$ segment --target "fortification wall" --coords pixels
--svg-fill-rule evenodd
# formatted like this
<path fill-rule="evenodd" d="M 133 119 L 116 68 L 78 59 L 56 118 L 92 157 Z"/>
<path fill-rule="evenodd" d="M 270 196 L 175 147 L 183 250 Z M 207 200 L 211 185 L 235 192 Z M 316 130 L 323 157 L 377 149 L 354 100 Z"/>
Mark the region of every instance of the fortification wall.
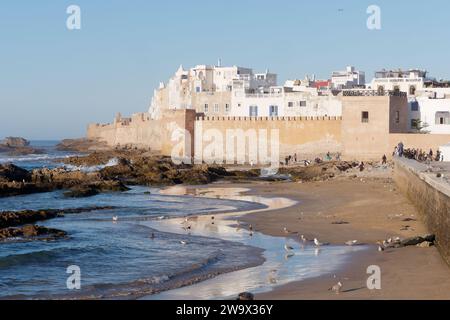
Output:
<path fill-rule="evenodd" d="M 450 230 L 450 185 L 444 182 L 434 174 L 430 173 L 426 173 L 427 166 L 411 160 L 395 158 L 394 179 L 398 187 L 412 202 L 417 208 L 420 213 L 421 218 L 429 229 L 429 232 L 436 235 L 437 246 L 442 256 L 447 263 L 450 264 L 450 233 L 447 231 Z"/>
<path fill-rule="evenodd" d="M 196 142 L 200 138 L 199 135 L 203 135 L 210 130 L 214 130 L 221 133 L 224 138 L 227 134 L 227 130 L 242 130 L 246 132 L 249 130 L 255 130 L 258 135 L 261 130 L 266 130 L 268 139 L 273 129 L 278 130 L 279 138 L 279 148 L 280 160 L 282 160 L 288 155 L 294 155 L 296 152 L 299 159 L 305 159 L 325 154 L 328 152 L 341 152 L 341 117 L 260 117 L 256 118 L 244 117 L 197 117 L 195 125 Z M 207 146 L 203 143 L 202 147 L 203 149 Z M 224 154 L 228 151 L 224 149 Z"/>
<path fill-rule="evenodd" d="M 122 119 L 119 121 L 115 120 L 112 124 L 100 125 L 102 124 L 92 124 L 88 126 L 87 134 L 87 138 L 95 138 L 105 142 L 111 147 L 128 145 L 140 148 L 146 148 L 157 151 L 160 151 L 162 147 L 161 142 L 161 122 L 156 120 L 149 119 L 146 114 L 136 114 L 130 119 Z"/>

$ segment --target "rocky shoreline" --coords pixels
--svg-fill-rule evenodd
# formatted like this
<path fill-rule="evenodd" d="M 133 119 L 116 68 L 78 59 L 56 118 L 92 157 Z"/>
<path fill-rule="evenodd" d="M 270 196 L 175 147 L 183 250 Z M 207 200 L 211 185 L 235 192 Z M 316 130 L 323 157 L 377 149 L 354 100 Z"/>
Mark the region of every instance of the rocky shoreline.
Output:
<path fill-rule="evenodd" d="M 96 211 L 113 209 L 116 207 L 108 206 L 104 206 L 102 207 L 91 207 L 68 209 L 63 209 L 59 210 L 55 209 L 33 210 L 13 211 L 8 211 L 0 212 L 0 241 L 12 238 L 18 238 L 26 240 L 46 240 L 67 237 L 67 233 L 65 231 L 43 227 L 33 224 L 36 222 L 57 218 L 61 218 L 69 214 L 75 214 Z"/>
<path fill-rule="evenodd" d="M 119 192 L 128 190 L 127 185 L 168 186 L 181 184 L 192 185 L 208 184 L 220 180 L 225 180 L 236 182 L 259 180 L 264 179 L 261 175 L 261 170 L 250 168 L 246 170 L 237 169 L 231 166 L 211 165 L 204 164 L 198 165 L 174 164 L 170 158 L 155 155 L 150 152 L 142 150 L 114 149 L 116 150 L 98 150 L 83 156 L 77 156 L 55 160 L 64 164 L 68 167 L 51 169 L 45 168 L 28 171 L 11 164 L 0 165 L 0 197 L 51 191 L 64 189 L 66 197 L 84 197 L 91 196 L 104 192 Z M 360 162 L 331 161 L 304 166 L 297 165 L 295 166 L 281 167 L 278 172 L 281 180 L 290 180 L 295 182 L 324 181 L 343 175 L 361 172 Z M 381 166 L 377 163 L 366 163 L 363 170 L 371 171 Z M 93 168 L 93 170 L 83 170 L 83 168 Z M 113 160 L 113 164 L 107 165 Z M 271 180 L 277 181 L 276 177 Z"/>

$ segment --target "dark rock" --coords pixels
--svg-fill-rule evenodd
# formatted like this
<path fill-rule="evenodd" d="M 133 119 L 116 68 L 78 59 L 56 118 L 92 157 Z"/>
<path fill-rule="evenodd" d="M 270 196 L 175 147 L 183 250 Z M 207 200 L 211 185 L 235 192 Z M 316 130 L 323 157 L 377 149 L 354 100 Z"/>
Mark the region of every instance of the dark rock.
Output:
<path fill-rule="evenodd" d="M 7 182 L 14 182 L 12 181 L 21 182 L 30 182 L 31 180 L 31 173 L 28 171 L 12 164 L 7 164 L 1 165 L 0 163 L 0 181 Z"/>
<path fill-rule="evenodd" d="M 74 198 L 78 198 L 89 197 L 97 195 L 100 193 L 99 190 L 94 187 L 90 186 L 85 186 L 81 185 L 83 186 L 77 186 L 73 187 L 68 191 L 63 193 L 65 197 Z"/>
<path fill-rule="evenodd" d="M 423 236 L 418 236 L 405 239 L 401 241 L 400 242 L 399 246 L 401 247 L 410 246 L 415 246 L 424 242 L 429 242 L 434 243 L 435 241 L 435 235 L 427 235 Z"/>
<path fill-rule="evenodd" d="M 245 301 L 253 301 L 254 299 L 254 295 L 252 293 L 248 292 L 243 292 L 238 295 L 238 299 L 236 300 Z"/>
<path fill-rule="evenodd" d="M 89 184 L 80 185 L 72 187 L 69 191 L 64 193 L 65 196 L 74 198 L 89 197 L 94 196 L 102 192 L 122 192 L 131 190 L 119 181 L 102 181 Z"/>
<path fill-rule="evenodd" d="M 89 207 L 69 209 L 63 209 L 59 210 L 51 209 L 36 210 L 10 211 L 0 212 L 0 228 L 14 227 L 15 226 L 37 222 L 64 216 L 66 214 L 74 214 L 94 211 L 103 210 L 108 210 L 116 208 L 109 206 L 105 206 L 103 207 Z"/>
<path fill-rule="evenodd" d="M 331 223 L 334 225 L 344 225 L 349 224 L 349 222 L 341 220 L 342 221 L 335 221 Z"/>
<path fill-rule="evenodd" d="M 0 229 L 0 240 L 4 240 L 10 238 L 28 238 L 26 239 L 35 238 L 41 240 L 48 240 L 66 237 L 67 233 L 61 230 L 48 228 L 34 225 L 28 225 L 18 228 L 6 228 Z"/>

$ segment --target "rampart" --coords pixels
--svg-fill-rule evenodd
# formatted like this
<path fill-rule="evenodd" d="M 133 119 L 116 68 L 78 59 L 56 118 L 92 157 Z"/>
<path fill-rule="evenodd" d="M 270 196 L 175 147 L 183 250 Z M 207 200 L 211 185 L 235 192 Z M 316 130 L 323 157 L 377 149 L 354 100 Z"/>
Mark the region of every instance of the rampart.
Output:
<path fill-rule="evenodd" d="M 394 179 L 398 187 L 412 202 L 416 206 L 420 213 L 421 218 L 428 228 L 430 232 L 436 235 L 436 244 L 442 256 L 447 263 L 450 264 L 450 233 L 447 231 L 450 230 L 450 185 L 446 177 L 449 172 L 442 172 L 440 178 L 436 172 L 431 173 L 428 166 L 415 161 L 402 158 L 395 158 Z"/>

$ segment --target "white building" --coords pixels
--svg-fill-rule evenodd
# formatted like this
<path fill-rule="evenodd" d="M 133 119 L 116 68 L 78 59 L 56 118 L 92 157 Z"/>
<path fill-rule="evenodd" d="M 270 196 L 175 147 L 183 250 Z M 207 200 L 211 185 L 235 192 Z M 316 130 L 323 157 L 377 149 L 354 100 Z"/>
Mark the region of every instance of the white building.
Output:
<path fill-rule="evenodd" d="M 370 84 L 370 88 L 381 92 L 386 91 L 397 91 L 406 92 L 410 96 L 415 96 L 417 92 L 424 90 L 424 84 L 426 79 L 427 72 L 422 70 L 414 69 L 406 71 L 398 70 L 395 71 L 391 70 L 384 70 L 375 73 L 375 77 Z"/>
<path fill-rule="evenodd" d="M 450 133 L 450 97 L 446 98 L 439 99 L 435 98 L 430 98 L 426 96 L 420 96 L 416 98 L 417 103 L 411 105 L 415 106 L 411 108 L 412 118 L 415 119 L 420 119 L 421 123 L 420 124 L 424 131 L 434 134 L 446 134 Z"/>
<path fill-rule="evenodd" d="M 408 96 L 409 106 L 409 129 L 412 131 L 417 131 L 417 129 L 434 134 L 450 134 L 450 88 L 442 88 L 443 82 L 439 82 L 434 79 L 427 77 L 427 71 L 418 69 L 413 69 L 405 71 L 399 69 L 397 70 L 383 70 L 375 73 L 375 77 L 370 84 L 370 88 L 382 92 L 388 90 L 406 92 Z"/>
<path fill-rule="evenodd" d="M 161 109 L 194 109 L 199 113 L 209 116 L 273 117 L 278 116 L 341 116 L 341 103 L 338 97 L 333 96 L 330 90 L 330 95 L 325 95 L 327 90 L 319 90 L 311 85 L 315 83 L 312 79 L 287 81 L 285 86 L 277 86 L 277 75 L 268 71 L 261 73 L 253 73 L 253 69 L 234 66 L 230 67 L 199 65 L 187 71 L 181 66 L 167 84 L 160 84 L 159 89 L 155 91 L 149 111 L 153 119 L 159 118 Z"/>
<path fill-rule="evenodd" d="M 331 83 L 333 88 L 338 90 L 345 89 L 349 89 L 357 87 L 365 86 L 365 73 L 361 71 L 356 70 L 354 66 L 349 66 L 343 71 L 336 71 L 332 73 Z"/>

